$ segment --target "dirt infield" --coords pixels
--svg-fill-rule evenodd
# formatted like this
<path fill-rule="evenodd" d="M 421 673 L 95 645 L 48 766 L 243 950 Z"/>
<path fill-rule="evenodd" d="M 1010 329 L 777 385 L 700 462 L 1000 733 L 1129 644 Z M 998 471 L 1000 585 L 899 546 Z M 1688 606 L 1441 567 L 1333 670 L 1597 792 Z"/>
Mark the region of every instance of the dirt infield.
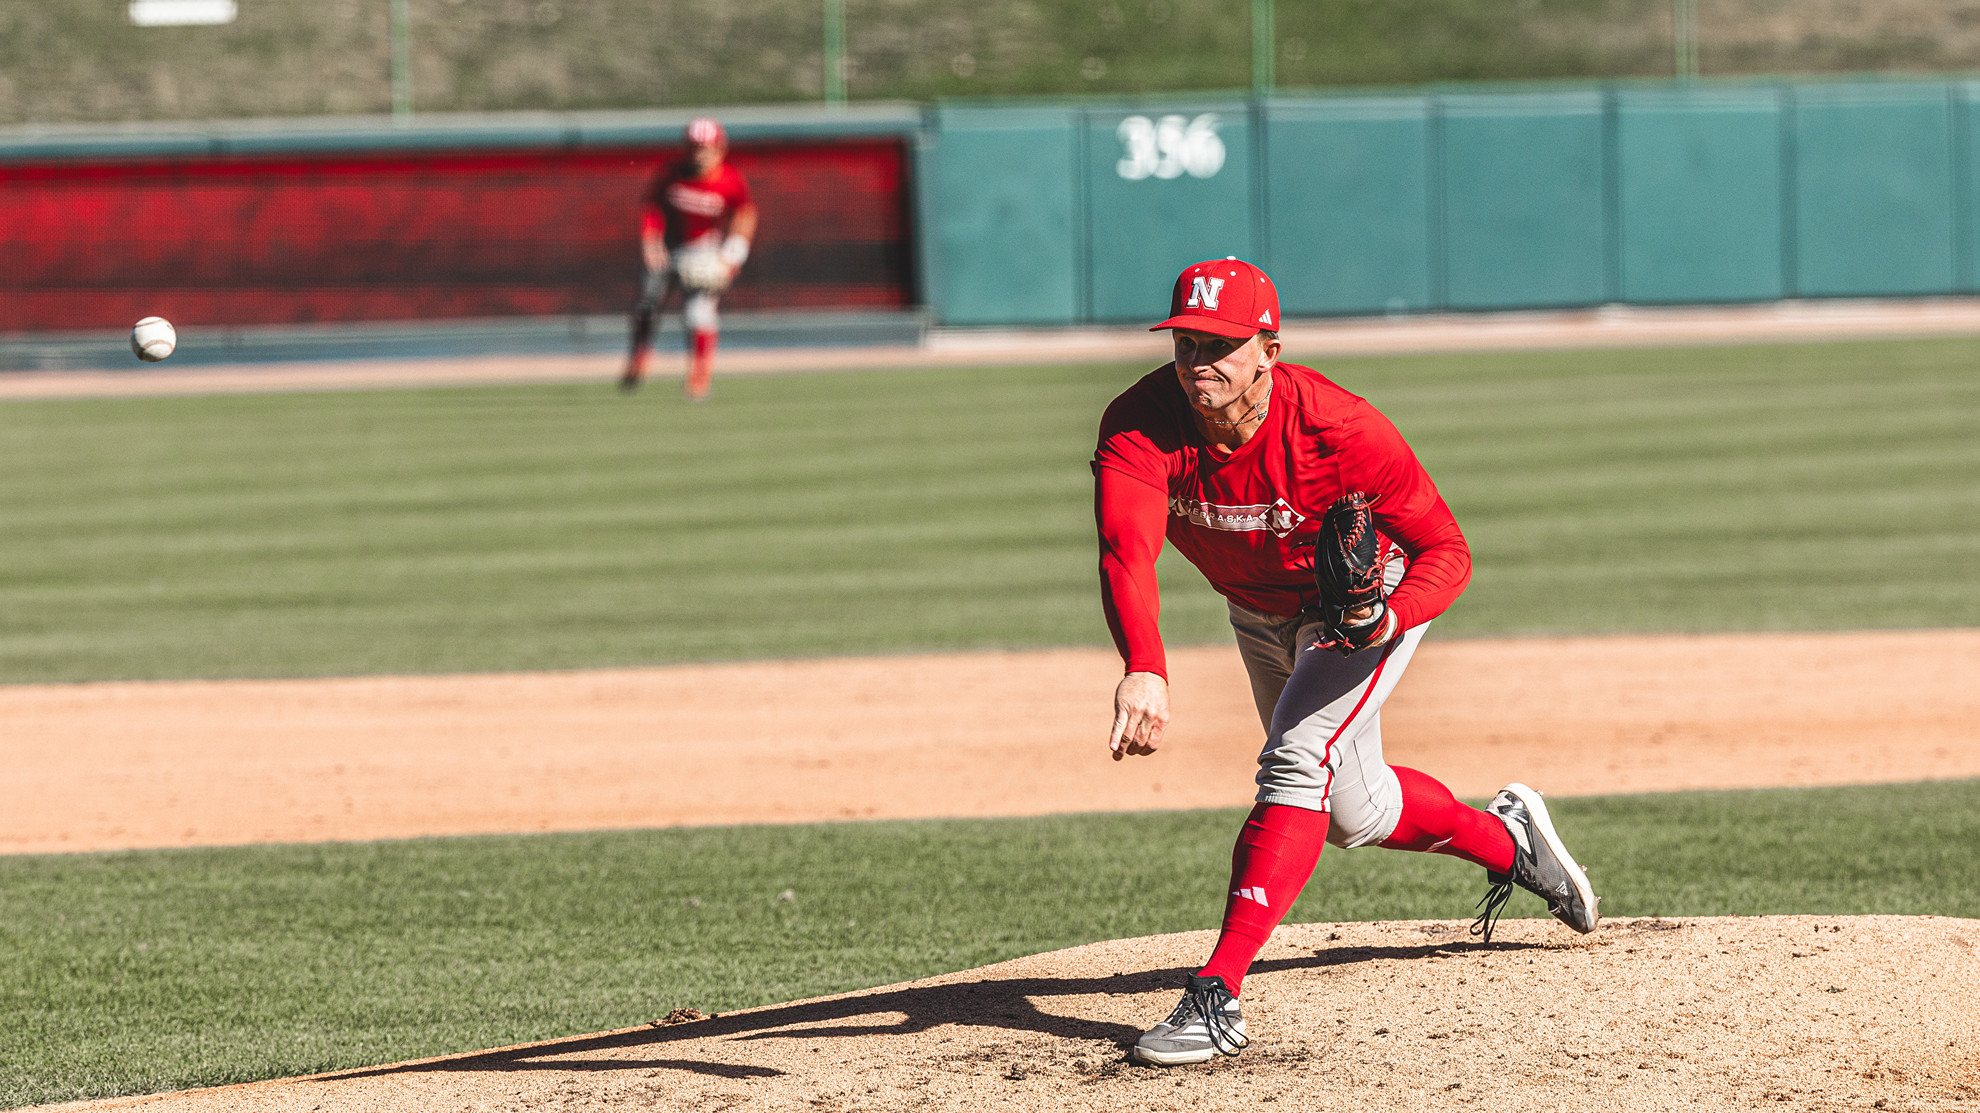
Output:
<path fill-rule="evenodd" d="M 1951 1110 L 1980 1099 L 1972 1004 L 1980 993 L 1980 922 L 1945 918 L 1775 918 L 1613 923 L 1582 939 L 1547 921 L 1506 922 L 1493 948 L 1472 946 L 1461 923 L 1305 924 L 1276 934 L 1244 996 L 1259 1042 L 1239 1059 L 1165 1072 L 1128 1065 L 1123 1046 L 1171 1006 L 1181 974 L 1207 952 L 1209 932 L 1106 943 L 834 998 L 403 1066 L 74 1106 L 168 1111 L 644 1108 L 694 1110 L 1122 1109 L 1458 1109 L 1484 1105 L 1641 1110 L 1728 1108 Z M 1112 764 L 1102 745 L 1117 658 L 1103 650 L 810 661 L 557 674 L 0 687 L 11 760 L 0 768 L 0 849 L 23 851 L 679 824 L 1243 805 L 1259 731 L 1233 649 L 1174 652 L 1177 724 L 1156 758 Z M 1980 694 L 1963 682 L 1980 670 L 1980 629 L 1918 632 L 1427 642 L 1384 716 L 1391 760 L 1432 770 L 1472 796 L 1519 776 L 1558 794 L 1858 782 L 1980 776 Z"/>
<path fill-rule="evenodd" d="M 11 758 L 0 767 L 0 853 L 863 818 L 989 816 L 1247 805 L 1260 731 L 1235 650 L 1209 646 L 1173 652 L 1175 721 L 1169 742 L 1156 757 L 1112 763 L 1103 746 L 1119 661 L 1109 649 L 828 660 L 540 674 L 0 687 L 0 714 Z M 1383 716 L 1390 760 L 1432 771 L 1466 796 L 1485 796 L 1515 778 L 1557 795 L 1905 781 L 1980 776 L 1980 630 L 1426 642 Z"/>
<path fill-rule="evenodd" d="M 986 1110 L 1418 1110 L 1971 1109 L 1980 1096 L 1972 1002 L 1980 997 L 1980 921 L 1935 917 L 1793 917 L 1610 921 L 1591 937 L 1576 936 L 1548 920 L 1505 921 L 1490 948 L 1471 943 L 1461 922 L 1298 924 L 1276 932 L 1245 985 L 1246 1017 L 1254 1042 L 1239 1058 L 1168 1070 L 1130 1065 L 1123 1047 L 1174 1004 L 1181 978 L 1207 951 L 1209 931 L 1102 943 L 858 993 L 470 1055 L 294 1080 L 62 1107 L 196 1112 L 624 1109 L 805 1111 Z"/>

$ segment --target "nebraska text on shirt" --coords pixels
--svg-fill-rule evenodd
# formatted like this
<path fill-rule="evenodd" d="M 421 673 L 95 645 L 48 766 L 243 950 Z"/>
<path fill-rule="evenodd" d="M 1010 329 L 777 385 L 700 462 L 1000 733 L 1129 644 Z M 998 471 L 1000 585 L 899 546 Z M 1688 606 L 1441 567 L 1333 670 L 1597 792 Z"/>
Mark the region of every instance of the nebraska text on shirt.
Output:
<path fill-rule="evenodd" d="M 1281 498 L 1270 504 L 1227 506 L 1174 497 L 1170 501 L 1170 514 L 1207 528 L 1225 531 L 1269 531 L 1283 539 L 1307 519 Z"/>

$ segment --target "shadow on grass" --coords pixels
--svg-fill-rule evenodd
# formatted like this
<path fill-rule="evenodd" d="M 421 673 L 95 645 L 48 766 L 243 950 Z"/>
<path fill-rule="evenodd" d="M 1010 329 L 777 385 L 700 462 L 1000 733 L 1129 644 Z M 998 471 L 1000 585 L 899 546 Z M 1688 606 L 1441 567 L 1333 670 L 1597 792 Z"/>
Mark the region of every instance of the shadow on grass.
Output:
<path fill-rule="evenodd" d="M 702 1020 L 557 1041 L 406 1064 L 319 1075 L 320 1082 L 424 1072 L 488 1072 L 546 1070 L 597 1071 L 631 1069 L 673 1069 L 730 1078 L 779 1076 L 785 1071 L 741 1064 L 668 1059 L 601 1059 L 544 1061 L 555 1057 L 636 1048 L 660 1048 L 680 1040 L 722 1038 L 738 1040 L 819 1039 L 916 1034 L 947 1024 L 1113 1042 L 1125 1052 L 1142 1033 L 1138 1027 L 1040 1011 L 1033 999 L 1101 994 L 1139 994 L 1180 987 L 1192 967 L 1099 977 L 989 979 L 847 996 L 723 1015 Z M 1310 955 L 1256 962 L 1250 974 L 1332 967 L 1368 961 L 1408 961 L 1479 950 L 1499 952 L 1549 948 L 1544 944 L 1501 942 L 1488 947 L 1456 941 L 1409 946 L 1329 948 Z M 903 1014 L 898 1023 L 843 1023 L 885 1014 Z"/>

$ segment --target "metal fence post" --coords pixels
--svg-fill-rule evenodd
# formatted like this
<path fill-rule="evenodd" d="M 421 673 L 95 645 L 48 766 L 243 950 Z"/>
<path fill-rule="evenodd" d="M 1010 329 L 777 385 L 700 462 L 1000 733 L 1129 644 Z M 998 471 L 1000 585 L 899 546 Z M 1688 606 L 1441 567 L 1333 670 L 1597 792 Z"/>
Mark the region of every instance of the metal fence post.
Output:
<path fill-rule="evenodd" d="M 1695 79 L 1699 76 L 1698 60 L 1697 0 L 1673 0 L 1673 22 L 1674 66 L 1676 77 L 1686 80 Z"/>
<path fill-rule="evenodd" d="M 1270 92 L 1275 85 L 1274 64 L 1274 17 L 1273 0 L 1252 0 L 1252 81 L 1254 95 L 1262 96 Z"/>
<path fill-rule="evenodd" d="M 824 64 L 823 94 L 826 105 L 842 106 L 847 100 L 845 50 L 845 21 L 844 0 L 824 0 L 823 58 Z"/>
<path fill-rule="evenodd" d="M 413 84 L 410 49 L 410 0 L 391 0 L 390 19 L 390 39 L 392 111 L 395 123 L 400 126 L 409 125 L 413 110 Z"/>

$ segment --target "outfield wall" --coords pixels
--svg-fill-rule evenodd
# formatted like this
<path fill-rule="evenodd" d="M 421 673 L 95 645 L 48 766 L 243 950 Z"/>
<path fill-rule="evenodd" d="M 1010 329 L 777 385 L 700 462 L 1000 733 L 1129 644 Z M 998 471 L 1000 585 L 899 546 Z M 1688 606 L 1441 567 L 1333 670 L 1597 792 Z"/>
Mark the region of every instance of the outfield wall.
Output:
<path fill-rule="evenodd" d="M 925 269 L 938 322 L 979 325 L 1135 321 L 1165 302 L 1169 277 L 1193 260 L 1231 253 L 1260 262 L 1276 276 L 1288 316 L 1765 300 L 1786 298 L 1919 296 L 1979 293 L 1980 82 L 1710 84 L 1180 101 L 1041 107 L 943 105 L 934 110 L 922 158 Z"/>
<path fill-rule="evenodd" d="M 724 109 L 765 216 L 758 249 L 725 305 L 734 310 L 924 311 L 940 325 L 1041 325 L 1144 320 L 1165 301 L 1169 276 L 1197 258 L 1238 254 L 1273 271 L 1292 316 L 1980 293 L 1980 82 L 1861 81 L 1436 89 L 1380 94 L 1162 100 Z M 404 129 L 380 119 L 0 131 L 0 335 L 107 329 L 152 312 L 195 326 L 599 318 L 624 312 L 637 285 L 636 206 L 645 179 L 671 153 L 688 113 L 634 112 L 425 119 Z"/>

